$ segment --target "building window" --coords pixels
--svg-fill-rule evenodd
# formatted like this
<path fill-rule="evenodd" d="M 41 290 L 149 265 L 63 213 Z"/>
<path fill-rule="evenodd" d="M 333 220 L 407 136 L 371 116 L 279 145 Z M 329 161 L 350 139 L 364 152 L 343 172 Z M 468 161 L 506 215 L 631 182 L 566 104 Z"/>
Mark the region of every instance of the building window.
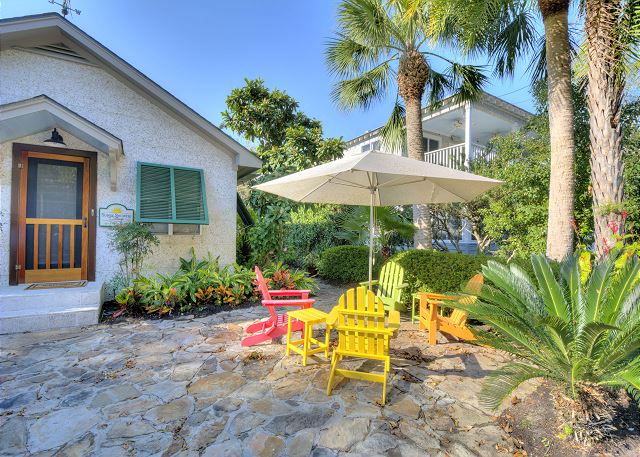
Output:
<path fill-rule="evenodd" d="M 423 141 L 425 152 L 431 152 L 436 150 L 440 148 L 440 145 L 439 140 L 431 138 L 424 138 Z"/>
<path fill-rule="evenodd" d="M 361 146 L 361 152 L 368 152 L 370 149 L 371 144 L 370 146 L 370 144 L 366 144 Z"/>
<path fill-rule="evenodd" d="M 379 140 L 375 140 L 377 141 L 374 141 L 372 148 L 373 151 L 381 151 L 380 146 L 381 148 L 381 142 Z"/>
<path fill-rule="evenodd" d="M 138 162 L 137 167 L 137 185 L 136 220 L 141 222 L 208 225 L 208 215 L 203 170 Z"/>

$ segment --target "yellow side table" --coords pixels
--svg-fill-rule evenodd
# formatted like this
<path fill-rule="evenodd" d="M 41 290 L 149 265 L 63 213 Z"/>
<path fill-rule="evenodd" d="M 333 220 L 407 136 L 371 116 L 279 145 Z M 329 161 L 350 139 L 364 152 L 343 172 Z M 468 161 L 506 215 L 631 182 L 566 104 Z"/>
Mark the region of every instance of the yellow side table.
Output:
<path fill-rule="evenodd" d="M 286 356 L 290 355 L 290 351 L 293 350 L 303 356 L 303 366 L 306 366 L 308 356 L 323 351 L 328 359 L 329 345 L 329 338 L 330 334 L 328 326 L 325 335 L 325 339 L 324 343 L 312 337 L 313 325 L 320 324 L 325 324 L 328 314 L 313 308 L 307 308 L 294 311 L 288 312 L 288 324 L 287 339 Z M 303 339 L 292 341 L 291 336 L 292 318 L 304 323 Z M 312 348 L 312 344 L 317 347 Z"/>

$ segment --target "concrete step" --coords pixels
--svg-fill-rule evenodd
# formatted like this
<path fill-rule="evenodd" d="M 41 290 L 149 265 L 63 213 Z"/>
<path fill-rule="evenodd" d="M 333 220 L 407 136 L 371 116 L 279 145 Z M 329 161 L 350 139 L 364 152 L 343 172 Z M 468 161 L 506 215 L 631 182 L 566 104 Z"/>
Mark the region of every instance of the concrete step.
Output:
<path fill-rule="evenodd" d="M 50 330 L 58 328 L 93 325 L 98 323 L 101 307 L 103 300 L 102 295 L 103 283 L 89 282 L 86 287 L 69 289 L 55 289 L 25 290 L 25 285 L 0 287 L 0 334 L 34 331 Z"/>

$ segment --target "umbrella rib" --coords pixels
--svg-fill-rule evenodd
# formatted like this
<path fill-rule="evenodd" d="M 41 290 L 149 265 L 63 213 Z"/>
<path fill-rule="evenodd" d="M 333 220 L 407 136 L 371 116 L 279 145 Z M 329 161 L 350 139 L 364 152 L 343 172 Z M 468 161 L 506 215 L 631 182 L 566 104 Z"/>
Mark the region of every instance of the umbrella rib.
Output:
<path fill-rule="evenodd" d="M 404 176 L 385 182 L 387 183 L 380 184 L 377 186 L 378 188 L 393 187 L 396 185 L 395 182 L 405 179 L 405 176 Z M 420 182 L 427 180 L 426 176 L 420 178 L 413 181 L 402 182 L 401 184 L 404 185 L 412 184 Z"/>

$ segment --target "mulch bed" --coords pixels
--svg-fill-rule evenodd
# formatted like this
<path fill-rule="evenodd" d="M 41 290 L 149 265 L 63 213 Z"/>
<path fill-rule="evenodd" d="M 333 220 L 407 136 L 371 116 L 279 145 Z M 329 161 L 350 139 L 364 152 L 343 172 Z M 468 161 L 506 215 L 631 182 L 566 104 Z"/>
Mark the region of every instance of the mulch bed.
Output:
<path fill-rule="evenodd" d="M 522 451 L 516 451 L 515 455 L 531 457 L 543 457 L 640 456 L 640 412 L 636 403 L 623 391 L 618 396 L 615 423 L 617 429 L 611 438 L 589 447 L 578 444 L 570 438 L 561 438 L 564 421 L 556 408 L 554 397 L 557 390 L 551 383 L 543 383 L 536 391 L 521 400 L 514 397 L 511 406 L 503 412 L 499 419 L 500 424 L 505 431 L 509 433 L 520 446 Z"/>
<path fill-rule="evenodd" d="M 200 317 L 204 317 L 222 312 L 238 309 L 249 308 L 258 305 L 260 302 L 252 301 L 248 301 L 236 306 L 212 304 L 200 307 L 193 306 L 190 310 L 183 313 L 177 312 L 160 316 L 158 313 L 152 313 L 128 311 L 114 319 L 112 315 L 121 308 L 115 300 L 111 300 L 103 303 L 100 319 L 100 323 L 114 323 L 123 322 L 131 319 L 148 320 L 156 320 L 163 319 L 167 320 L 184 318 L 187 316 L 196 318 Z"/>

